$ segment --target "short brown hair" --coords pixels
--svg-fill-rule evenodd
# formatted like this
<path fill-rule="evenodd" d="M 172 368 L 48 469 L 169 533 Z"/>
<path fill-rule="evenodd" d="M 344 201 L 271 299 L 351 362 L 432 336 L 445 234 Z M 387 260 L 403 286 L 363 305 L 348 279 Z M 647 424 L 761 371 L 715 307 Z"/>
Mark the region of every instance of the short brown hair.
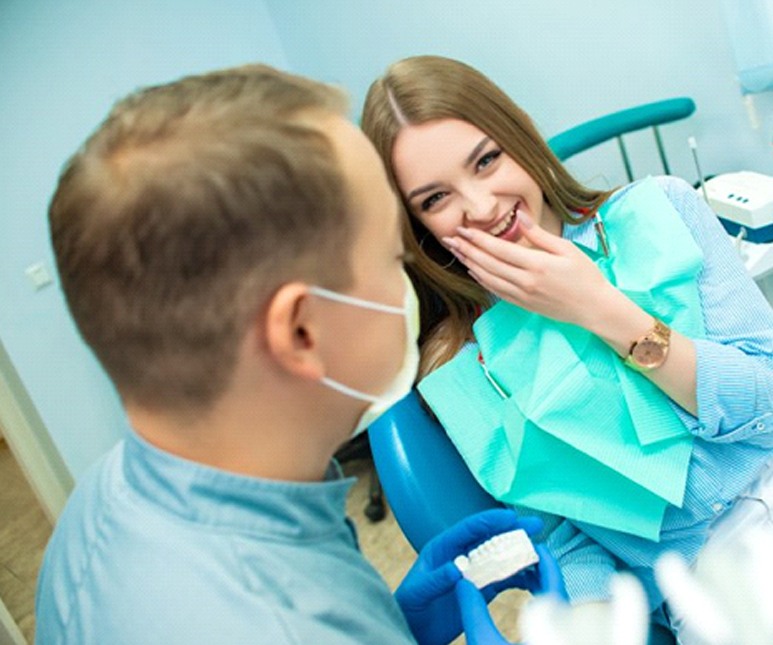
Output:
<path fill-rule="evenodd" d="M 348 263 L 341 261 L 341 249 L 351 248 L 352 220 L 348 213 L 347 190 L 332 143 L 308 116 L 346 115 L 346 99 L 337 89 L 258 64 L 185 78 L 169 84 L 142 89 L 119 102 L 63 170 L 49 209 L 51 233 L 62 287 L 77 326 L 125 400 L 152 408 L 171 409 L 209 406 L 224 390 L 233 372 L 238 348 L 251 321 L 279 285 L 291 279 L 314 280 L 334 288 L 348 286 L 351 279 Z"/>
<path fill-rule="evenodd" d="M 375 146 L 386 167 L 388 177 L 396 193 L 400 194 L 393 168 L 392 151 L 398 134 L 405 125 L 417 125 L 439 119 L 459 119 L 473 124 L 493 140 L 532 177 L 541 188 L 548 204 L 566 221 L 578 223 L 569 213 L 580 210 L 587 211 L 589 217 L 609 196 L 610 192 L 587 189 L 574 179 L 554 155 L 530 118 L 507 94 L 481 72 L 460 61 L 438 56 L 414 56 L 395 62 L 370 86 L 363 108 L 362 129 Z M 420 373 L 424 374 L 453 357 L 472 333 L 472 325 L 481 308 L 489 304 L 490 296 L 466 271 L 411 213 L 408 203 L 404 200 L 403 236 L 406 249 L 415 259 L 407 268 L 413 277 L 422 307 L 422 363 Z"/>

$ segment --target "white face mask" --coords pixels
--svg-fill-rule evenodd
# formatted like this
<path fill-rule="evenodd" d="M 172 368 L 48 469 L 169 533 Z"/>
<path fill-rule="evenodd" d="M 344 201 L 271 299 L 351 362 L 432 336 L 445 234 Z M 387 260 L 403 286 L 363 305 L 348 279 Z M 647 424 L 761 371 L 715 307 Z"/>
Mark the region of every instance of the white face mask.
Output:
<path fill-rule="evenodd" d="M 402 365 L 386 392 L 379 395 L 371 395 L 347 386 L 328 377 L 322 377 L 321 383 L 347 396 L 370 403 L 359 419 L 352 436 L 362 432 L 388 409 L 411 391 L 418 370 L 419 360 L 419 352 L 417 344 L 420 329 L 418 300 L 409 277 L 404 273 L 405 286 L 404 307 L 397 307 L 354 297 L 342 294 L 319 287 L 311 287 L 309 292 L 320 297 L 350 305 L 385 313 L 402 315 L 405 319 L 406 331 L 406 340 Z"/>

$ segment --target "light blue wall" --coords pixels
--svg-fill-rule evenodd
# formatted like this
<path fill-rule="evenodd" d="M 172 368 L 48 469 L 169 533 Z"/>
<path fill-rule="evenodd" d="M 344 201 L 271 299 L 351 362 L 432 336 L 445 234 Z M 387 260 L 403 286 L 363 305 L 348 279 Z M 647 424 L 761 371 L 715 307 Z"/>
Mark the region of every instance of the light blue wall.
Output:
<path fill-rule="evenodd" d="M 691 180 L 698 179 L 686 140 L 691 134 L 697 137 L 704 173 L 717 173 L 745 168 L 773 175 L 773 158 L 770 143 L 773 132 L 773 104 L 767 96 L 758 100 L 763 123 L 759 131 L 752 129 L 737 87 L 732 52 L 719 0 L 652 0 L 647 3 L 613 0 L 584 3 L 565 0 L 487 0 L 478 3 L 456 0 L 398 0 L 367 2 L 356 0 L 266 0 L 294 70 L 350 87 L 357 115 L 368 84 L 393 60 L 412 54 L 440 54 L 462 59 L 488 74 L 531 114 L 546 137 L 588 119 L 638 104 L 681 95 L 692 96 L 698 111 L 689 121 L 668 126 L 662 130 L 673 172 Z M 571 161 L 570 166 L 585 182 L 618 184 L 626 180 L 613 142 Z M 641 133 L 631 137 L 637 175 L 660 171 L 651 135 Z M 602 168 L 607 178 L 596 177 Z"/>
<path fill-rule="evenodd" d="M 751 127 L 734 78 L 733 59 L 718 0 L 653 0 L 648 3 L 615 0 L 581 3 L 564 0 L 487 0 L 483 2 L 426 0 L 181 0 L 118 2 L 114 0 L 3 0 L 0 4 L 0 60 L 5 84 L 0 96 L 0 338 L 72 473 L 76 476 L 120 435 L 124 421 L 115 393 L 74 330 L 56 286 L 34 293 L 23 275 L 26 267 L 41 260 L 52 270 L 45 211 L 61 165 L 98 122 L 114 100 L 139 85 L 163 81 L 189 73 L 257 59 L 348 87 L 356 117 L 369 82 L 393 60 L 411 54 L 436 53 L 463 59 L 490 75 L 528 111 L 546 136 L 610 111 L 671 96 L 690 95 L 699 107 L 690 120 L 663 128 L 674 172 L 690 179 L 696 177 L 686 140 L 691 134 L 698 138 L 704 172 L 717 173 L 745 168 L 772 174 L 773 98 L 764 96 L 757 100 L 762 124 L 758 131 Z M 575 158 L 570 165 L 580 179 L 601 185 L 622 183 L 625 179 L 613 145 Z M 658 171 L 654 149 L 647 137 L 636 135 L 631 142 L 638 174 Z"/>
<path fill-rule="evenodd" d="M 0 338 L 70 471 L 76 476 L 120 436 L 125 423 L 119 402 L 108 380 L 76 334 L 57 285 L 34 292 L 23 273 L 28 266 L 41 260 L 53 271 L 45 211 L 62 164 L 105 115 L 113 101 L 138 86 L 170 80 L 185 74 L 257 60 L 284 67 L 288 66 L 281 43 L 263 2 L 232 0 L 226 3 L 198 0 L 112 2 L 97 0 L 4 0 L 0 5 L 0 60 L 3 71 L 3 89 L 0 93 Z"/>

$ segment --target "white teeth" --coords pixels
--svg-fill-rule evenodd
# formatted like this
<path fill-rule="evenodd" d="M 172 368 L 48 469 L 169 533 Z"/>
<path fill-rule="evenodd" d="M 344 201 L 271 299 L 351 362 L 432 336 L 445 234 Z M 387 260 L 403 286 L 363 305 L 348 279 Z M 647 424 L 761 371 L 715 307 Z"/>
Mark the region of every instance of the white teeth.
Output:
<path fill-rule="evenodd" d="M 504 579 L 527 567 L 539 562 L 539 557 L 530 539 L 523 529 L 516 529 L 491 538 L 465 555 L 458 556 L 454 561 L 463 576 L 475 584 L 478 588 L 482 588 L 493 582 Z"/>
<path fill-rule="evenodd" d="M 513 209 L 502 221 L 489 231 L 490 234 L 496 236 L 500 235 L 510 227 L 516 215 L 515 209 Z"/>

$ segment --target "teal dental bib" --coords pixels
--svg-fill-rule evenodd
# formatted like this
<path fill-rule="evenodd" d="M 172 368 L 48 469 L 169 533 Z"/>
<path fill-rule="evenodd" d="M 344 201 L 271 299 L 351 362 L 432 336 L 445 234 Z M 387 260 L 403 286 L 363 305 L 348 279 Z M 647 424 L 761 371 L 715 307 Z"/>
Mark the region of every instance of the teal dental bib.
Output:
<path fill-rule="evenodd" d="M 456 357 L 423 379 L 418 388 L 481 485 L 498 500 L 658 541 L 665 507 L 682 505 L 693 440 L 666 396 L 644 376 L 626 367 L 616 353 L 595 335 L 575 325 L 557 322 L 501 300 L 478 318 L 472 330 L 478 343 L 465 346 Z M 611 282 L 644 309 L 691 339 L 705 336 L 696 278 L 703 264 L 703 255 L 680 217 L 655 180 L 650 178 L 631 187 L 626 193 L 603 206 L 600 212 L 611 249 L 610 258 L 580 246 Z M 478 357 L 479 350 L 491 378 L 486 375 Z"/>

